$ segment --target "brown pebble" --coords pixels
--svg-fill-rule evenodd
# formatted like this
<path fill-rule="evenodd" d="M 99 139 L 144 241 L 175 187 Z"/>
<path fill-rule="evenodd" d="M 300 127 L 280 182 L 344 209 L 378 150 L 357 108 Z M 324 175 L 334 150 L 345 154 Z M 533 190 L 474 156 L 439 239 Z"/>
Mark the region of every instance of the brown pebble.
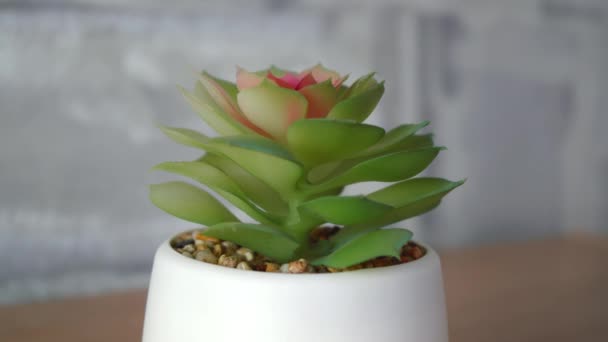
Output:
<path fill-rule="evenodd" d="M 373 261 L 369 260 L 370 261 L 367 261 L 363 264 L 364 268 L 373 268 L 374 266 L 374 265 Z"/>
<path fill-rule="evenodd" d="M 247 248 L 242 247 L 237 250 L 236 249 L 236 254 L 246 260 L 246 261 L 251 262 L 254 260 L 254 255 L 253 251 Z"/>
<path fill-rule="evenodd" d="M 224 251 L 223 250 L 221 245 L 219 244 L 215 244 L 213 247 L 213 253 L 218 257 L 223 254 Z"/>
<path fill-rule="evenodd" d="M 281 267 L 279 264 L 268 262 L 267 262 L 263 265 L 265 265 L 265 272 L 279 272 Z"/>
<path fill-rule="evenodd" d="M 239 262 L 236 267 L 237 269 L 246 270 L 252 270 L 252 269 L 248 263 L 243 261 L 241 262 Z"/>
<path fill-rule="evenodd" d="M 196 250 L 198 251 L 205 250 L 209 250 L 209 247 L 204 244 L 197 244 L 196 246 Z"/>
<path fill-rule="evenodd" d="M 347 271 L 352 271 L 359 270 L 364 268 L 364 265 L 362 264 L 355 264 L 357 265 L 353 265 L 346 268 Z"/>
<path fill-rule="evenodd" d="M 326 267 L 322 265 L 318 265 L 320 266 L 316 266 L 314 271 L 316 271 L 313 273 L 327 273 L 328 271 L 327 267 Z"/>
<path fill-rule="evenodd" d="M 422 257 L 424 253 L 423 252 L 421 248 L 417 246 L 416 246 L 412 248 L 411 254 L 414 259 L 418 259 Z"/>
<path fill-rule="evenodd" d="M 216 243 L 219 243 L 220 241 L 219 239 L 207 236 L 204 235 L 199 232 L 193 234 L 193 238 L 196 240 L 209 241 Z"/>
<path fill-rule="evenodd" d="M 230 251 L 232 255 L 233 253 L 233 252 L 237 250 L 237 245 L 230 241 L 222 241 L 221 244 L 221 246 L 225 249 L 223 250 Z"/>
<path fill-rule="evenodd" d="M 380 258 L 373 259 L 372 262 L 374 266 L 375 267 L 382 267 L 389 266 L 394 264 L 394 259 L 390 257 L 378 257 Z"/>
<path fill-rule="evenodd" d="M 233 268 L 236 267 L 239 261 L 237 257 L 232 255 L 227 255 L 223 254 L 219 257 L 218 261 L 218 265 L 229 267 Z"/>
<path fill-rule="evenodd" d="M 414 260 L 415 259 L 407 255 L 402 255 L 400 258 L 401 262 L 404 263 L 410 262 Z"/>
<path fill-rule="evenodd" d="M 192 258 L 193 257 L 192 254 L 186 251 L 185 251 L 181 253 L 182 255 L 188 257 L 188 258 Z"/>
<path fill-rule="evenodd" d="M 206 249 L 198 251 L 195 255 L 195 259 L 201 261 L 214 264 L 217 264 L 218 260 L 218 259 L 210 250 Z"/>
<path fill-rule="evenodd" d="M 327 270 L 331 273 L 338 273 L 342 271 L 342 270 L 337 268 L 331 267 L 327 267 Z"/>
<path fill-rule="evenodd" d="M 190 244 L 186 245 L 181 249 L 184 251 L 189 253 L 193 253 L 196 249 L 195 249 L 194 245 Z"/>
<path fill-rule="evenodd" d="M 300 273 L 304 273 L 306 272 L 308 267 L 308 263 L 307 260 L 303 259 L 298 259 L 300 260 L 293 261 L 288 264 L 288 272 L 296 274 Z"/>

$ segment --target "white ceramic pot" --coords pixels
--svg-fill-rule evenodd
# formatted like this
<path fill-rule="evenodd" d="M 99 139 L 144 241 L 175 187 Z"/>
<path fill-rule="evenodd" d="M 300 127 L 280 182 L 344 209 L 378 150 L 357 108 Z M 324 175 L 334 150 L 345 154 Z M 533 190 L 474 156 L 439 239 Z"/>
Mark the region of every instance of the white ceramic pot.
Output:
<path fill-rule="evenodd" d="M 420 259 L 406 264 L 341 273 L 313 274 L 284 274 L 237 270 L 209 264 L 184 257 L 172 249 L 168 240 L 159 247 L 155 256 L 145 315 L 143 342 L 368 342 L 448 342 L 447 323 L 440 260 L 435 251 L 424 245 L 428 252 Z"/>

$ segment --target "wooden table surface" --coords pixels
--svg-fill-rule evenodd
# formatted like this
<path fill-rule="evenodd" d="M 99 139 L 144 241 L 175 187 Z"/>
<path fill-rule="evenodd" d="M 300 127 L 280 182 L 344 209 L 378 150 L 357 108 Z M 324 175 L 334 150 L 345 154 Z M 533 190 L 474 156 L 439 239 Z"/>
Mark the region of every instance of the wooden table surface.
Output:
<path fill-rule="evenodd" d="M 608 238 L 576 235 L 557 239 L 442 252 L 448 307 L 451 342 L 526 342 L 530 341 L 573 342 L 608 342 Z M 98 342 L 140 341 L 146 293 L 141 290 L 88 298 L 79 298 L 43 303 L 0 307 L 0 341 L 7 342 Z"/>

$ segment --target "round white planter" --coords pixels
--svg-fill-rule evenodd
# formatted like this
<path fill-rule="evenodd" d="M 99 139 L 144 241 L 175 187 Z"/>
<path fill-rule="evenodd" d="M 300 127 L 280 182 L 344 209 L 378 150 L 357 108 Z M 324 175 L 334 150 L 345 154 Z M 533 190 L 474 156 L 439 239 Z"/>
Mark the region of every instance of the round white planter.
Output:
<path fill-rule="evenodd" d="M 448 342 L 447 323 L 440 260 L 435 251 L 423 244 L 428 253 L 419 260 L 402 265 L 340 273 L 314 274 L 286 274 L 245 271 L 208 264 L 187 258 L 174 251 L 167 240 L 159 247 L 155 256 L 146 309 L 143 336 L 143 342 L 238 342 L 407 342 Z"/>

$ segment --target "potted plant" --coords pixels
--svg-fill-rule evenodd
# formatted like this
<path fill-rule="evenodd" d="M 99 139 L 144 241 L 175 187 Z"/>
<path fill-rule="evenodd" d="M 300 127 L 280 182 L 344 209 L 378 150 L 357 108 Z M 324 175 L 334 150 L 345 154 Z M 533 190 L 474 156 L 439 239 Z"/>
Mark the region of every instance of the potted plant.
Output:
<path fill-rule="evenodd" d="M 156 253 L 148 296 L 143 335 L 143 342 L 204 341 L 324 342 L 329 341 L 393 341 L 444 342 L 448 340 L 443 288 L 439 258 L 429 246 L 411 240 L 412 232 L 386 226 L 422 214 L 436 207 L 445 195 L 463 183 L 437 178 L 413 178 L 425 169 L 443 148 L 435 146 L 431 135 L 418 133 L 428 122 L 401 125 L 387 132 L 379 127 L 362 123 L 372 112 L 383 95 L 384 85 L 369 74 L 346 86 L 345 77 L 319 65 L 299 73 L 272 68 L 259 72 L 237 71 L 236 84 L 202 73 L 192 93 L 182 88 L 184 96 L 204 121 L 221 135 L 211 138 L 188 128 L 160 127 L 175 142 L 206 151 L 198 160 L 162 163 L 154 168 L 185 176 L 205 186 L 206 190 L 182 181 L 151 185 L 150 200 L 161 209 L 181 219 L 201 224 L 202 228 L 180 234 L 163 243 Z M 366 181 L 387 182 L 387 186 L 373 193 L 357 196 L 340 196 L 344 186 Z M 213 192 L 252 218 L 256 223 L 242 222 L 207 190 Z"/>

